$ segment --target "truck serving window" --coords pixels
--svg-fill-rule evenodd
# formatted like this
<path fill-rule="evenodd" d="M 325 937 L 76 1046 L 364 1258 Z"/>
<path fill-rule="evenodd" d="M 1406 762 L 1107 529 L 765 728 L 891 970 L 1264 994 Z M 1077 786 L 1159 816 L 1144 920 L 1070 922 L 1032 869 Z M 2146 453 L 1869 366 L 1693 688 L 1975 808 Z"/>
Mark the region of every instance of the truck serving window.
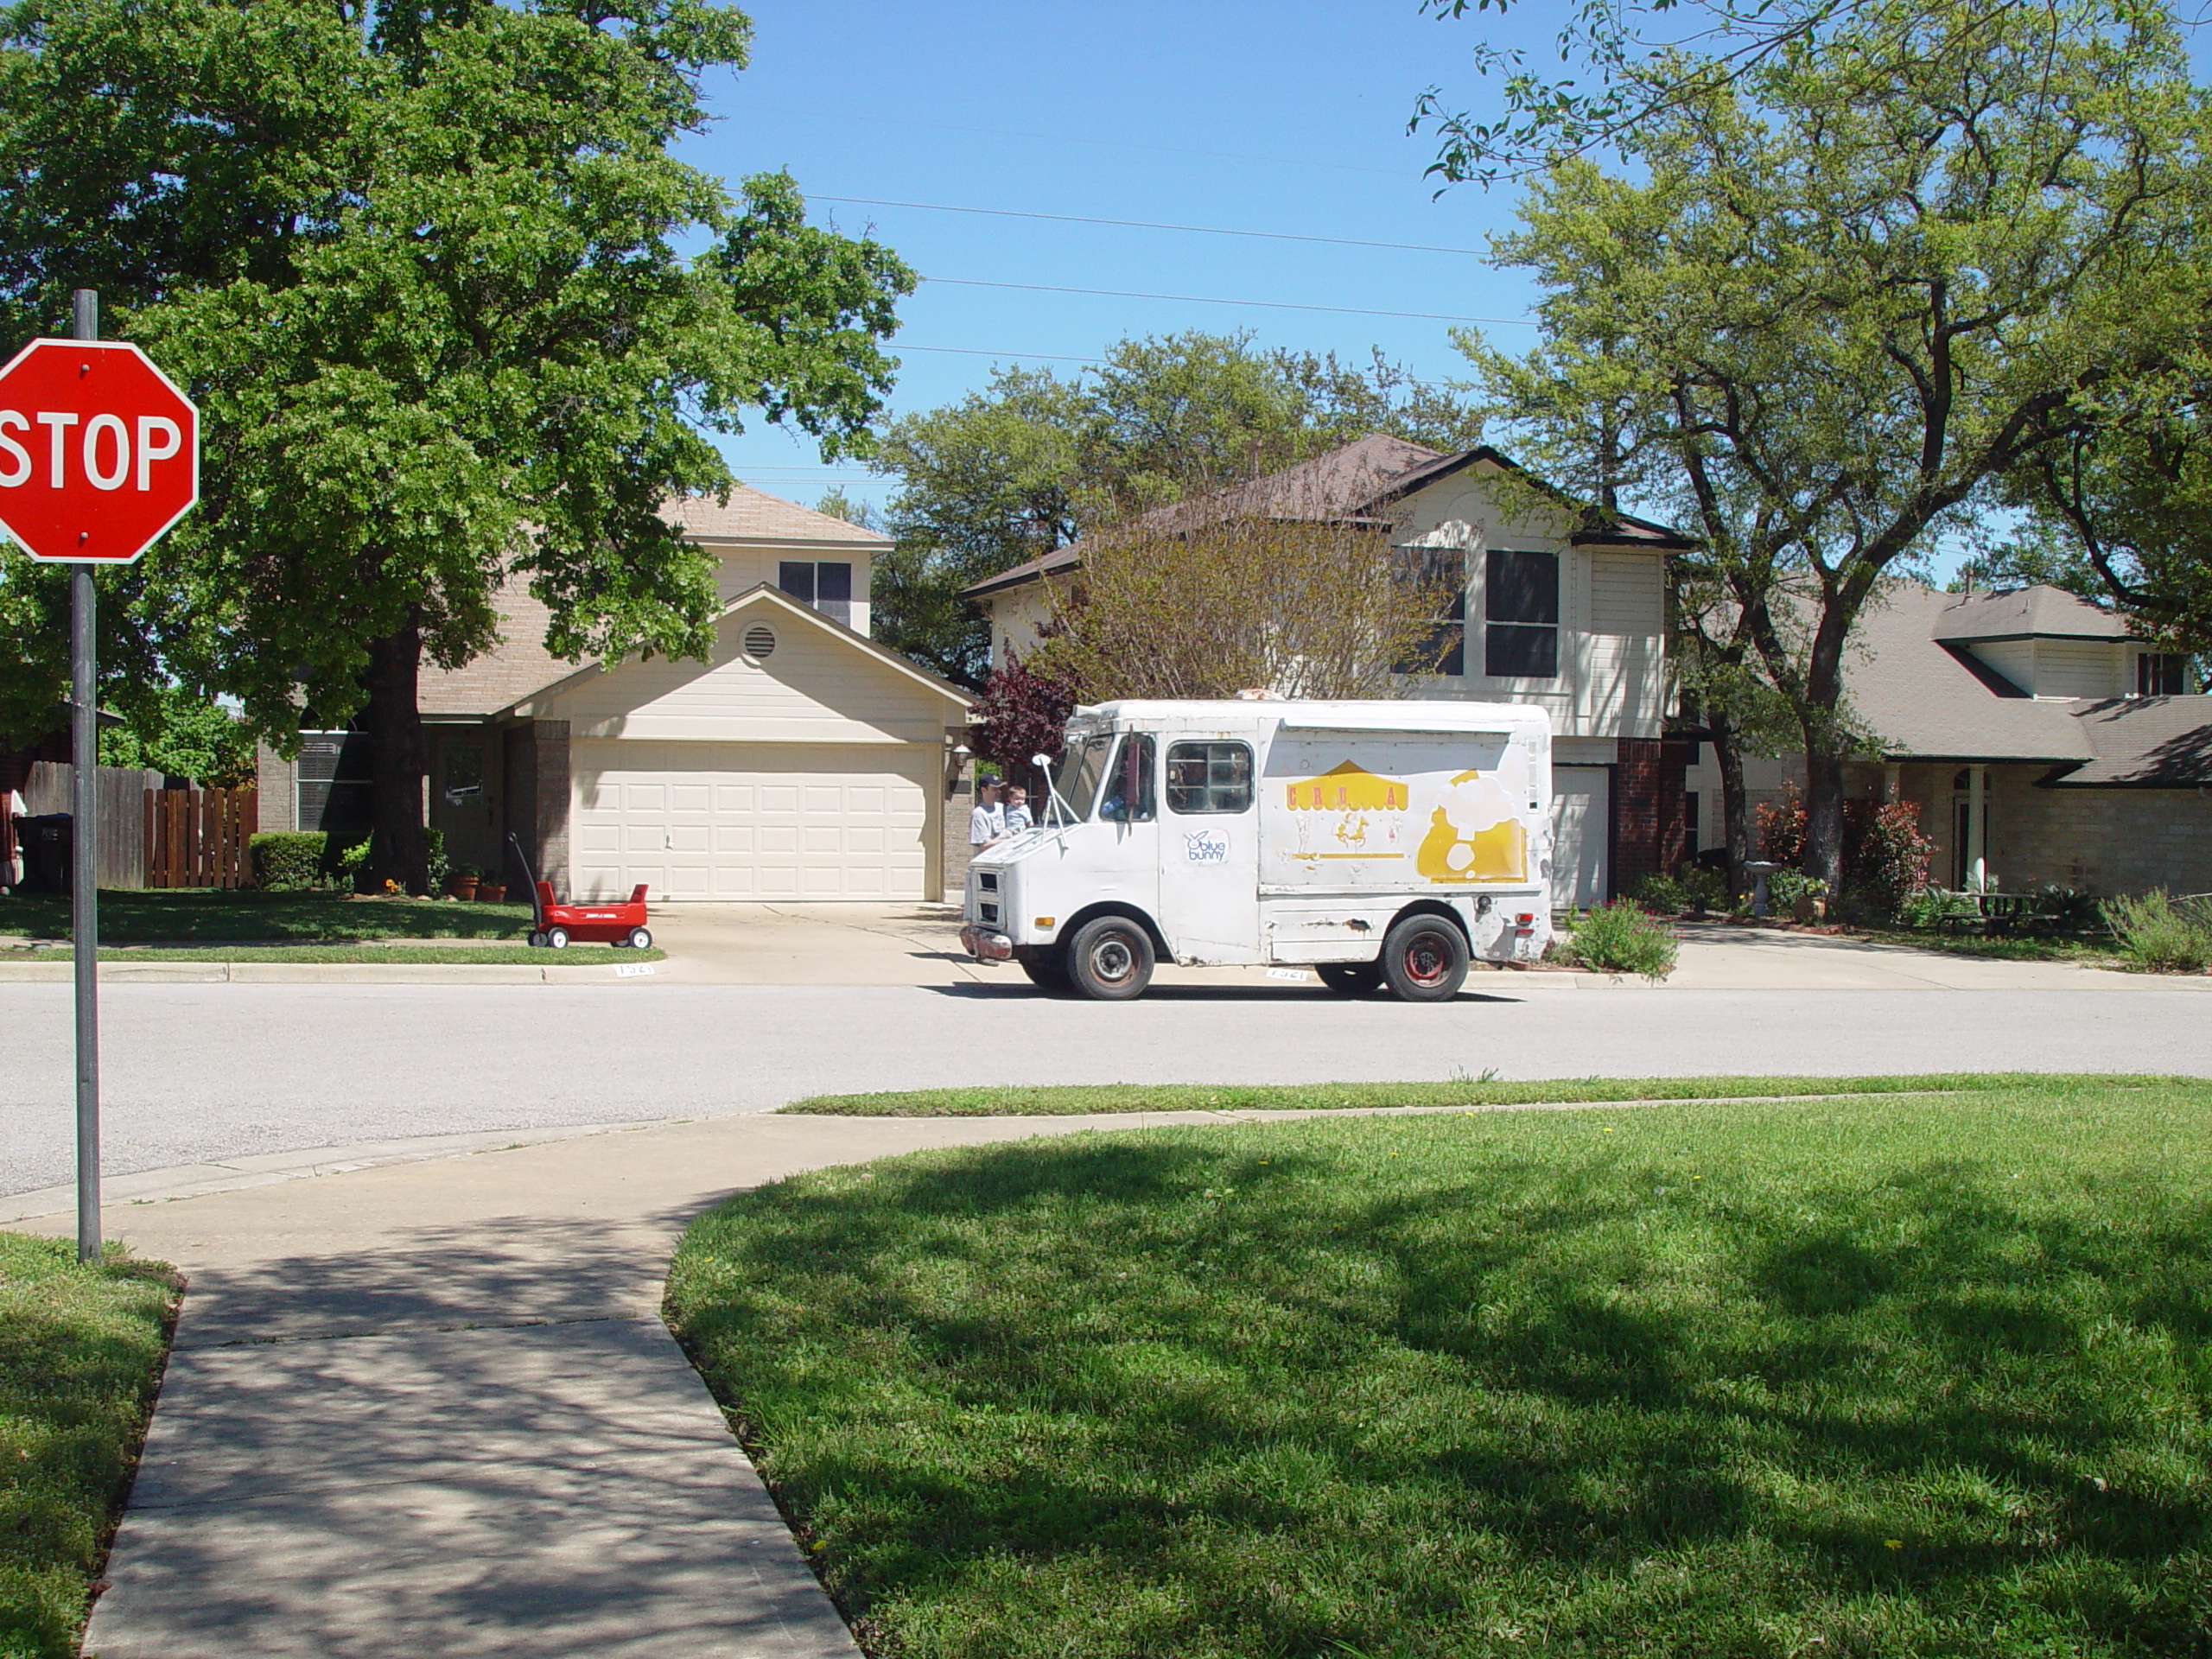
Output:
<path fill-rule="evenodd" d="M 1253 797 L 1251 749 L 1242 741 L 1185 741 L 1171 744 L 1167 753 L 1166 795 L 1170 810 L 1179 816 L 1241 813 L 1249 809 Z"/>

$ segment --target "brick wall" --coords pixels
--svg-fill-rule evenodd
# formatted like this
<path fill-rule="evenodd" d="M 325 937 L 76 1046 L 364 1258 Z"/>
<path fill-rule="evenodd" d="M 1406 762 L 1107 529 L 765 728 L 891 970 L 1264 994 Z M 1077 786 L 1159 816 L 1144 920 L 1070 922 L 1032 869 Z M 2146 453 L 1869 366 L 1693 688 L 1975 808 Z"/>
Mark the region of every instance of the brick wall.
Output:
<path fill-rule="evenodd" d="M 2051 884 L 2101 894 L 2142 892 L 2159 886 L 2178 893 L 2212 892 L 2212 799 L 2193 789 L 2073 789 L 2038 787 L 2050 767 L 2037 764 L 1989 766 L 1988 861 L 1994 883 L 2000 890 L 2018 892 Z M 1900 769 L 1900 793 L 1921 806 L 1921 826 L 1938 843 L 1931 874 L 1947 887 L 1956 878 L 1955 764 L 1907 764 Z"/>
<path fill-rule="evenodd" d="M 1642 876 L 1676 868 L 1688 854 L 1685 779 L 1692 746 L 1678 740 L 1624 738 L 1618 741 L 1618 758 L 1614 774 L 1612 882 L 1615 894 L 1628 891 Z"/>
<path fill-rule="evenodd" d="M 568 894 L 570 884 L 569 865 L 569 722 L 538 720 L 505 732 L 503 760 L 505 830 L 517 835 L 537 878 L 552 883 L 557 894 Z"/>
<path fill-rule="evenodd" d="M 969 820 L 975 804 L 973 785 L 974 762 L 965 762 L 945 793 L 942 831 L 942 864 L 944 902 L 957 906 L 964 903 L 965 877 L 973 852 L 969 841 Z"/>
<path fill-rule="evenodd" d="M 296 762 L 284 760 L 265 744 L 256 745 L 257 791 L 259 830 L 268 832 L 296 830 Z"/>

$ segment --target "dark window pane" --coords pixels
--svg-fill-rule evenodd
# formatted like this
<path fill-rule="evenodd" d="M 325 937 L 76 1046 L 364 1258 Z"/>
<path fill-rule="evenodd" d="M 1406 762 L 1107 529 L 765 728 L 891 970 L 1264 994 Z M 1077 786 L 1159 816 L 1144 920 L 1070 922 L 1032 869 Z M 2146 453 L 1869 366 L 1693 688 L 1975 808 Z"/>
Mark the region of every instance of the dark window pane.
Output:
<path fill-rule="evenodd" d="M 1156 816 L 1154 776 L 1156 751 L 1153 736 L 1141 734 L 1126 738 L 1109 773 L 1098 813 L 1101 820 L 1125 822 L 1149 822 Z"/>
<path fill-rule="evenodd" d="M 852 596 L 852 565 L 849 563 L 823 562 L 816 566 L 817 580 L 816 599 L 820 601 L 849 601 Z"/>
<path fill-rule="evenodd" d="M 1181 816 L 1240 813 L 1249 810 L 1252 802 L 1252 755 L 1248 745 L 1236 741 L 1186 741 L 1172 744 L 1168 749 L 1166 789 L 1169 810 Z"/>
<path fill-rule="evenodd" d="M 2179 696 L 2184 694 L 2184 658 L 2177 654 L 2144 653 L 2139 656 L 2139 694 L 2144 696 Z"/>
<path fill-rule="evenodd" d="M 1485 630 L 1485 673 L 1491 677 L 1542 678 L 1557 677 L 1557 628 L 1552 627 L 1491 623 Z"/>
<path fill-rule="evenodd" d="M 781 562 L 779 565 L 778 586 L 783 592 L 805 604 L 813 605 L 817 596 L 815 564 L 810 562 Z"/>
<path fill-rule="evenodd" d="M 1558 556 L 1548 553 L 1493 549 L 1487 553 L 1485 593 L 1485 618 L 1494 622 L 1557 624 L 1560 619 Z"/>
<path fill-rule="evenodd" d="M 1399 674 L 1430 674 L 1459 676 L 1465 673 L 1465 625 L 1454 620 L 1434 627 L 1424 640 L 1421 652 L 1393 664 L 1392 672 Z"/>

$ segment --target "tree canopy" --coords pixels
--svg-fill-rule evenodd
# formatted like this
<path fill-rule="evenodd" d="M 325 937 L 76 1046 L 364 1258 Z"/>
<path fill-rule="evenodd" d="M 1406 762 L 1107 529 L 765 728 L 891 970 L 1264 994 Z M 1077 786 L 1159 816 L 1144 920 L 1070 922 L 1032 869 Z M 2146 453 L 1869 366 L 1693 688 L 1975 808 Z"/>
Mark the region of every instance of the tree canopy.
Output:
<path fill-rule="evenodd" d="M 706 120 L 701 77 L 747 60 L 747 19 L 704 0 L 486 0 L 357 10 L 296 1 L 22 0 L 0 10 L 0 167 L 19 185 L 0 200 L 0 324 L 16 338 L 52 328 L 73 286 L 98 286 L 121 334 L 145 346 L 200 403 L 206 441 L 202 507 L 136 569 L 110 579 L 108 658 L 128 675 L 161 665 L 196 686 L 234 694 L 263 735 L 289 744 L 302 697 L 326 724 L 357 716 L 372 737 L 378 871 L 422 887 L 418 665 L 458 666 L 495 643 L 501 584 L 523 583 L 550 608 L 556 654 L 703 652 L 715 593 L 709 563 L 658 515 L 667 498 L 727 490 L 729 475 L 709 435 L 755 415 L 810 432 L 826 455 L 864 452 L 893 365 L 880 348 L 914 278 L 887 250 L 810 226 L 791 180 L 764 174 L 734 193 L 671 153 Z M 22 703 L 50 702 L 61 661 L 59 583 L 13 563 L 0 583 L 10 620 L 39 620 L 0 674 Z"/>
<path fill-rule="evenodd" d="M 988 664 L 989 642 L 982 618 L 957 595 L 963 588 L 1142 511 L 1278 470 L 1375 430 L 1450 450 L 1477 442 L 1481 424 L 1451 388 L 1418 384 L 1378 356 L 1363 369 L 1333 357 L 1256 346 L 1250 336 L 1189 333 L 1119 341 L 1098 367 L 1071 377 L 1022 368 L 996 371 L 987 391 L 891 423 L 876 466 L 900 481 L 886 518 L 899 547 L 877 564 L 872 601 L 878 637 L 953 678 L 978 686 Z"/>
<path fill-rule="evenodd" d="M 1856 739 L 1841 698 L 1845 651 L 1856 618 L 1945 526 L 2099 426 L 2101 399 L 2157 367 L 2202 328 L 2200 110 L 2172 29 L 2154 10 L 2088 0 L 2026 8 L 1863 3 L 1832 29 L 1786 42 L 1741 74 L 1707 83 L 1694 61 L 1664 60 L 1640 83 L 1675 92 L 1620 143 L 1632 165 L 1614 175 L 1585 157 L 1561 160 L 1535 182 L 1500 261 L 1529 270 L 1544 289 L 1541 346 L 1518 359 L 1465 342 L 1531 449 L 1602 501 L 1628 493 L 1694 527 L 1764 679 L 1787 701 L 1808 753 L 1808 869 L 1834 882 L 1840 849 L 1840 759 Z"/>

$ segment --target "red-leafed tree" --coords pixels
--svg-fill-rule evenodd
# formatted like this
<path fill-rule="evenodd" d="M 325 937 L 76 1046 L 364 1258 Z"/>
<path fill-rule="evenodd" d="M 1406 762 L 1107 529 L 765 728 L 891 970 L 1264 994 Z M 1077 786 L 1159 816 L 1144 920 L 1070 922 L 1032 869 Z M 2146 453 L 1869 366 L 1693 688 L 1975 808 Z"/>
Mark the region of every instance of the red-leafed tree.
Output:
<path fill-rule="evenodd" d="M 1010 651 L 1003 665 L 991 673 L 974 709 L 981 722 L 970 728 L 970 746 L 980 759 L 996 763 L 1006 778 L 1040 789 L 1044 780 L 1036 777 L 1031 757 L 1040 753 L 1056 760 L 1064 748 L 1065 724 L 1077 702 L 1071 685 L 1047 673 L 1033 671 Z"/>

